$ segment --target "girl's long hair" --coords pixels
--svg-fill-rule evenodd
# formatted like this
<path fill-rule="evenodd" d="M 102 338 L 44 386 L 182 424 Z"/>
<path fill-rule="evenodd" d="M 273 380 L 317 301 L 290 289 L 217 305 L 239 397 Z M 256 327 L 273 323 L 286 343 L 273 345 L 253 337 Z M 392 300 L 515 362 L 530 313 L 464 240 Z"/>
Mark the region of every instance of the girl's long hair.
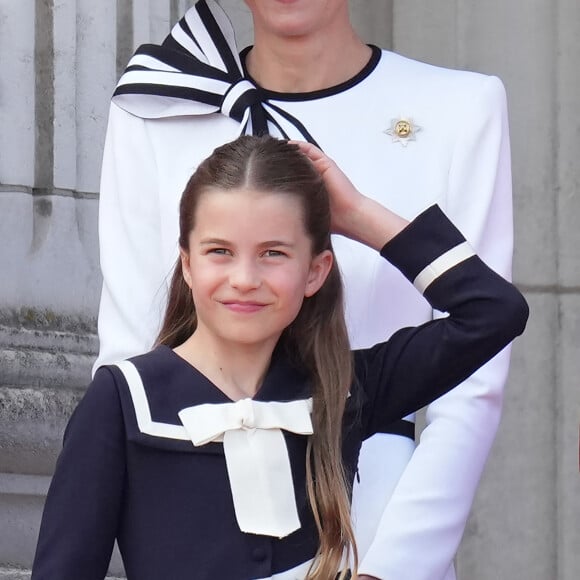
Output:
<path fill-rule="evenodd" d="M 309 439 L 307 450 L 307 488 L 319 535 L 319 550 L 307 577 L 311 580 L 328 580 L 340 573 L 351 559 L 354 563 L 354 578 L 358 562 L 356 546 L 350 516 L 350 489 L 344 473 L 341 451 L 342 422 L 346 401 L 353 377 L 353 366 L 344 317 L 342 280 L 335 260 L 331 271 L 321 289 L 311 297 L 305 299 L 297 317 L 283 333 L 280 344 L 299 364 L 307 369 L 313 381 L 313 434 Z M 188 238 L 195 225 L 196 208 L 201 195 L 211 195 L 212 190 L 226 191 L 250 188 L 254 190 L 294 196 L 302 201 L 305 231 L 311 239 L 313 256 L 327 249 L 332 250 L 330 235 L 330 210 L 328 194 L 319 173 L 295 145 L 269 137 L 244 136 L 231 143 L 219 147 L 198 168 L 189 180 L 180 202 L 180 230 L 179 245 L 184 252 L 189 250 Z M 173 274 L 165 317 L 157 342 L 172 347 L 180 345 L 192 335 L 196 327 L 196 314 L 191 292 L 183 278 L 179 259 Z"/>

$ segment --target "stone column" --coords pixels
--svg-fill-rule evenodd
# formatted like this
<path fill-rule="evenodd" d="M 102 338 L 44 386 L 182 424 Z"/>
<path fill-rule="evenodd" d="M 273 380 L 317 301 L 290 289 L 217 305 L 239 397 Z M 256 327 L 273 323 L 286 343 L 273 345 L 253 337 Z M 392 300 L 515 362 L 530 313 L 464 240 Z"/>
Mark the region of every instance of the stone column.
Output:
<path fill-rule="evenodd" d="M 61 443 L 63 427 L 90 379 L 90 368 L 97 346 L 95 332 L 96 312 L 101 283 L 98 265 L 97 216 L 99 169 L 110 95 L 116 79 L 116 1 L 104 0 L 97 3 L 87 0 L 24 0 L 0 4 L 0 52 L 2 59 L 0 122 L 0 272 L 0 455 L 0 565 L 25 568 L 31 565 L 43 501 Z"/>

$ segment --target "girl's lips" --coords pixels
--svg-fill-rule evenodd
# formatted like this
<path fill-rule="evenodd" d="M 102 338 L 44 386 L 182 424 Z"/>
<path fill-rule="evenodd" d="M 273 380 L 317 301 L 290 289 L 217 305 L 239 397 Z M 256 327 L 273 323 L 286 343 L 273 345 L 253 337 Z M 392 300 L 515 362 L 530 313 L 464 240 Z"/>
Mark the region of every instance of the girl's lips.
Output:
<path fill-rule="evenodd" d="M 221 302 L 225 307 L 235 312 L 244 313 L 253 313 L 258 311 L 264 308 L 267 304 L 252 302 L 227 301 L 229 302 Z"/>

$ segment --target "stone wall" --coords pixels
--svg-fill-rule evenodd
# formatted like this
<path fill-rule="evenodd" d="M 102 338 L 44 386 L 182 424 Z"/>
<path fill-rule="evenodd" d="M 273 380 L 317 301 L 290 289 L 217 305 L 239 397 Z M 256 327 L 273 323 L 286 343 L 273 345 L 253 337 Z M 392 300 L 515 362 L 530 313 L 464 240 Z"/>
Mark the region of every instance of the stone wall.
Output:
<path fill-rule="evenodd" d="M 580 478 L 578 471 L 578 421 L 580 405 L 580 268 L 580 169 L 576 159 L 580 150 L 580 3 L 574 0 L 501 1 L 352 0 L 353 19 L 368 41 L 432 63 L 496 74 L 506 83 L 510 106 L 513 158 L 516 226 L 515 282 L 524 290 L 533 310 L 528 331 L 515 347 L 504 418 L 458 557 L 458 569 L 463 580 L 576 580 L 580 575 Z M 95 321 L 100 286 L 96 223 L 99 169 L 110 93 L 135 45 L 160 40 L 192 1 L 178 0 L 0 0 L 0 273 L 0 569 L 0 578 L 25 578 L 32 559 L 41 509 L 66 420 L 89 380 L 90 366 L 96 352 Z M 220 1 L 235 21 L 241 46 L 251 42 L 251 23 L 242 0 Z M 111 572 L 121 573 L 116 560 Z"/>

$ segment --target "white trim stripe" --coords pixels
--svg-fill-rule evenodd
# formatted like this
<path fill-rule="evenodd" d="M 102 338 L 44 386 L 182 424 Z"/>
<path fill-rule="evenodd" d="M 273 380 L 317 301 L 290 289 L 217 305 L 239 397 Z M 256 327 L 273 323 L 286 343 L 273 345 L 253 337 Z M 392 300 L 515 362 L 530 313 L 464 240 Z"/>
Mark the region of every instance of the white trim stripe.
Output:
<path fill-rule="evenodd" d="M 430 284 L 443 274 L 463 261 L 475 255 L 475 252 L 468 242 L 463 242 L 441 255 L 422 270 L 413 281 L 414 286 L 423 294 Z"/>
<path fill-rule="evenodd" d="M 203 51 L 188 35 L 181 27 L 180 23 L 177 23 L 173 28 L 170 33 L 173 38 L 177 42 L 198 59 L 203 62 L 212 62 L 214 61 L 209 61 Z M 199 16 L 196 11 L 187 11 L 184 17 L 187 24 L 191 30 L 197 30 L 198 28 L 205 29 L 203 25 L 198 24 L 199 20 Z M 198 34 L 197 39 L 199 43 L 200 38 Z"/>
<path fill-rule="evenodd" d="M 128 67 L 135 66 L 140 66 L 145 67 L 152 70 L 157 70 L 169 72 L 175 72 L 180 73 L 181 71 L 177 68 L 170 65 L 160 60 L 149 55 L 143 54 L 135 54 L 128 63 Z"/>
<path fill-rule="evenodd" d="M 123 374 L 127 382 L 134 407 L 139 429 L 142 433 L 163 438 L 191 441 L 184 426 L 152 421 L 150 409 L 142 380 L 136 367 L 129 361 L 122 361 L 115 364 Z"/>
<path fill-rule="evenodd" d="M 214 40 L 211 36 L 202 17 L 195 6 L 194 9 L 186 12 L 184 18 L 190 30 L 194 36 L 201 49 L 201 53 L 195 43 L 183 31 L 180 26 L 176 26 L 172 29 L 171 34 L 188 51 L 190 46 L 194 45 L 194 50 L 189 51 L 201 60 L 212 64 L 224 72 L 227 72 L 227 67 L 221 56 Z M 207 1 L 208 9 L 211 2 Z M 230 45 L 230 52 L 232 48 Z"/>
<path fill-rule="evenodd" d="M 168 71 L 154 71 L 134 70 L 126 72 L 120 80 L 117 86 L 121 86 L 141 83 L 146 84 L 151 84 L 151 73 L 154 72 L 157 84 L 164 86 L 183 87 L 202 90 L 220 95 L 224 95 L 231 85 L 227 82 L 207 77 L 199 77 L 191 75 L 187 76 Z"/>

